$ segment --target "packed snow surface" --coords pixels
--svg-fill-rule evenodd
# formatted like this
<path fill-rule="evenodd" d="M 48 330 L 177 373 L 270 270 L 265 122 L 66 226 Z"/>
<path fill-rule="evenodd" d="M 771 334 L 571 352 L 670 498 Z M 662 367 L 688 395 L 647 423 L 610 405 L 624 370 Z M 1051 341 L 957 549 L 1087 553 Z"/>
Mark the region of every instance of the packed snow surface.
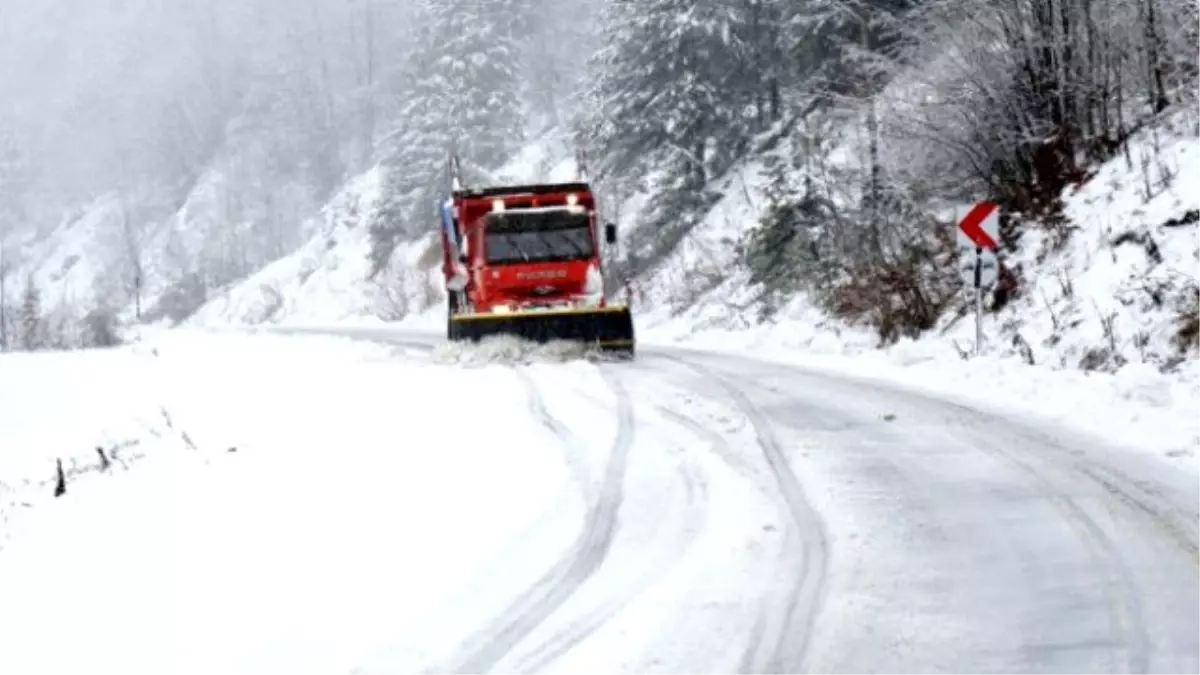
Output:
<path fill-rule="evenodd" d="M 634 363 L 598 361 L 562 345 L 537 347 L 509 340 L 451 348 L 436 334 L 363 325 L 147 334 L 136 346 L 105 352 L 0 356 L 0 446 L 4 537 L 0 556 L 0 672 L 550 672 L 797 670 L 1197 671 L 1197 474 L 1161 456 L 1089 439 L 1050 421 L 1011 417 L 861 378 L 718 354 L 646 347 Z M 70 468 L 64 495 L 53 498 L 55 458 Z M 116 459 L 101 467 L 97 446 Z"/>
<path fill-rule="evenodd" d="M 1183 114 L 1146 129 L 1086 184 L 1063 195 L 1069 237 L 1031 228 L 1005 260 L 1025 278 L 1024 295 L 985 318 L 983 354 L 973 357 L 970 312 L 952 312 L 922 337 L 881 348 L 873 332 L 835 320 L 800 295 L 765 325 L 755 318 L 745 274 L 736 270 L 736 244 L 763 209 L 761 165 L 749 161 L 723 179 L 724 197 L 667 262 L 633 289 L 640 357 L 633 363 L 606 363 L 565 344 L 536 346 L 502 338 L 471 346 L 446 344 L 436 241 L 424 236 L 398 246 L 387 269 L 372 277 L 368 223 L 380 199 L 375 171 L 352 181 L 306 229 L 308 244 L 211 298 L 184 331 L 149 332 L 131 348 L 70 354 L 0 355 L 0 672 L 449 672 L 928 671 L 1200 671 L 1199 530 L 1200 371 L 1194 346 L 1180 345 L 1181 319 L 1196 306 L 1199 201 L 1200 145 Z M 573 177 L 557 140 L 531 145 L 499 177 L 511 181 Z M 47 274 L 81 264 L 66 250 L 39 269 Z M 633 219 L 647 195 L 634 195 L 621 211 Z M 67 492 L 54 497 L 60 462 Z"/>
<path fill-rule="evenodd" d="M 0 446 L 4 451 L 3 477 L 18 498 L 33 506 L 9 505 L 13 544 L 0 555 L 1 672 L 233 672 L 283 669 L 292 672 L 344 672 L 375 643 L 410 632 L 413 620 L 482 568 L 488 554 L 531 522 L 570 479 L 536 419 L 529 418 L 518 380 L 499 366 L 470 372 L 470 386 L 493 401 L 463 426 L 452 406 L 467 378 L 448 376 L 448 369 L 397 362 L 389 350 L 329 339 L 208 337 L 200 341 L 172 337 L 159 340 L 153 352 L 0 357 Z M 53 457 L 96 459 L 92 446 L 139 440 L 144 459 L 127 469 L 73 479 L 64 498 L 49 502 L 50 486 L 20 486 L 19 480 L 51 477 Z M 165 412 L 172 419 L 174 437 L 160 420 Z M 572 516 L 571 501 L 563 502 L 562 518 Z"/>
<path fill-rule="evenodd" d="M 0 448 L 4 448 L 5 530 L 11 543 L 0 554 L 1 672 L 119 671 L 124 672 L 348 672 L 357 668 L 410 669 L 448 659 L 470 659 L 458 642 L 508 603 L 574 545 L 588 505 L 619 485 L 614 476 L 637 475 L 646 488 L 628 495 L 620 508 L 657 515 L 622 527 L 623 546 L 634 560 L 573 601 L 613 612 L 612 603 L 658 579 L 666 560 L 676 559 L 690 546 L 706 513 L 696 468 L 673 465 L 689 443 L 668 427 L 639 429 L 640 443 L 673 449 L 669 455 L 633 457 L 615 409 L 629 410 L 625 391 L 607 384 L 594 365 L 552 348 L 523 355 L 515 344 L 475 356 L 444 350 L 415 359 L 410 347 L 373 345 L 336 338 L 166 333 L 125 351 L 1 358 Z M 736 567 L 744 533 L 734 524 L 707 530 L 709 555 Z M 95 446 L 111 449 L 124 442 L 139 448 L 138 461 L 99 470 Z M 51 498 L 55 457 L 91 470 L 69 476 L 66 496 Z M 769 511 L 760 496 L 731 480 L 729 502 Z M 590 537 L 613 538 L 617 503 L 611 501 L 605 524 L 590 525 Z M 555 369 L 510 365 L 537 357 Z M 485 403 L 463 413 L 463 394 Z"/>

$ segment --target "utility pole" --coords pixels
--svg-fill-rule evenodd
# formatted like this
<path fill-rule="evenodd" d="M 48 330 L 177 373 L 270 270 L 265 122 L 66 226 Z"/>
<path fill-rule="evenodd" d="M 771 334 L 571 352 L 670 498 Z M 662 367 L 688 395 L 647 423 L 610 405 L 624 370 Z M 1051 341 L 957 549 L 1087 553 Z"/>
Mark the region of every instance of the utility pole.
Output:
<path fill-rule="evenodd" d="M 975 301 L 975 356 L 978 357 L 982 354 L 983 346 L 983 247 L 976 247 L 975 252 L 974 279 Z"/>

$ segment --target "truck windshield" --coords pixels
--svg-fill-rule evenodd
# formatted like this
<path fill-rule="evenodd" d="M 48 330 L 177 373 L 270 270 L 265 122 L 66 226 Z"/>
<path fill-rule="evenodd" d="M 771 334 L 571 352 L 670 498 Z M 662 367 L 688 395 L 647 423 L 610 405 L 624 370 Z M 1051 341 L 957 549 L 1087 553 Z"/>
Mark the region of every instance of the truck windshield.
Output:
<path fill-rule="evenodd" d="M 587 214 L 557 209 L 542 211 L 518 211 L 490 214 L 486 221 L 486 240 L 487 262 L 494 264 L 559 261 L 590 258 L 595 253 Z"/>

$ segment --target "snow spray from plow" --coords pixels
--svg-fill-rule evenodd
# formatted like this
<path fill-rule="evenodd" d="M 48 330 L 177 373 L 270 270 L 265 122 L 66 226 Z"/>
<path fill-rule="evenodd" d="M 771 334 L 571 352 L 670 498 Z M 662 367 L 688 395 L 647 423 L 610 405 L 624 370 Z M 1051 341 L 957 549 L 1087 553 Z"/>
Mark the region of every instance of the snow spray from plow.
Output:
<path fill-rule="evenodd" d="M 499 364 L 504 365 L 539 363 L 563 363 L 579 360 L 598 362 L 615 361 L 619 359 L 583 343 L 559 340 L 542 343 L 530 341 L 514 335 L 501 334 L 488 337 L 476 342 L 463 341 L 446 343 L 433 348 L 429 359 L 436 364 L 475 367 Z"/>

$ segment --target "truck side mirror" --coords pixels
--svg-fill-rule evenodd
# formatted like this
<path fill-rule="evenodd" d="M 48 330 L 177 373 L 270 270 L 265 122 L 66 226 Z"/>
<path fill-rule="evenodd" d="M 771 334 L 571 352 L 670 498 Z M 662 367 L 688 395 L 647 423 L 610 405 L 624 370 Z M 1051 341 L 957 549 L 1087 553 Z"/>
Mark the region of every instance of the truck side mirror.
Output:
<path fill-rule="evenodd" d="M 615 224 L 607 223 L 604 228 L 606 243 L 611 245 L 617 243 L 617 229 Z"/>

